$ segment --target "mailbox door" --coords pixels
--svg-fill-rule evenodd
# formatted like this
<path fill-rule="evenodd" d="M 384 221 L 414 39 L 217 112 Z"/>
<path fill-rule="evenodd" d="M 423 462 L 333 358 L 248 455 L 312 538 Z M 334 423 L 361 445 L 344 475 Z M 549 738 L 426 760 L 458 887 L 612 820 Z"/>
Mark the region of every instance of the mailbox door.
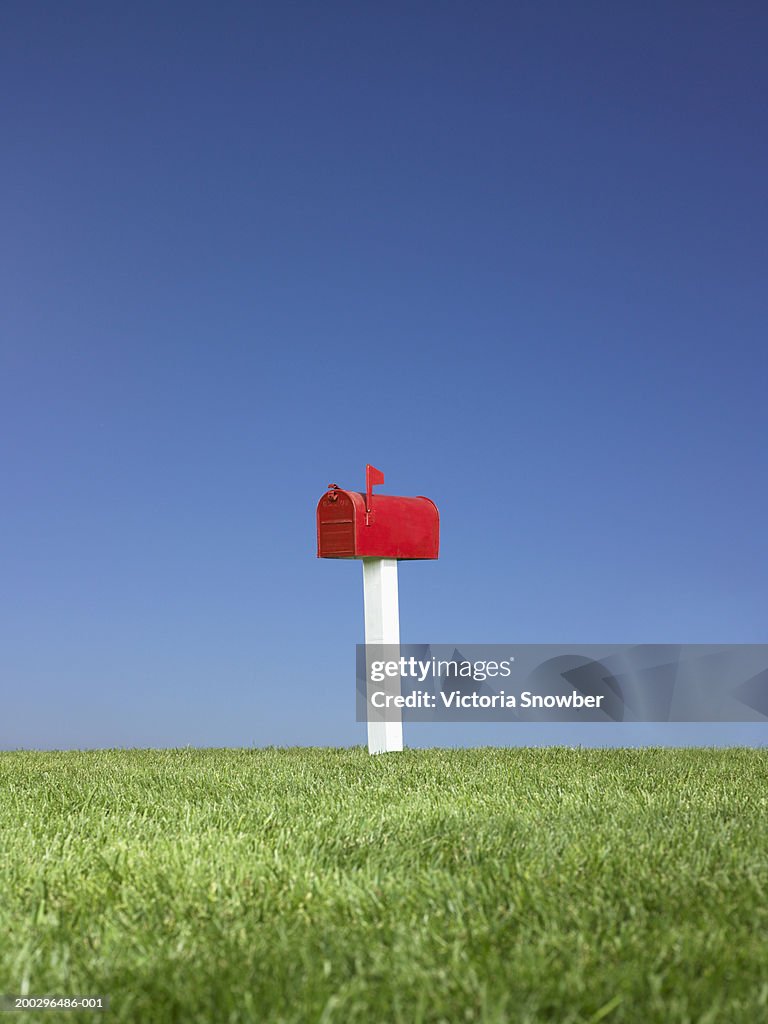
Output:
<path fill-rule="evenodd" d="M 318 545 L 318 557 L 350 558 L 355 557 L 355 511 L 350 495 L 340 489 L 326 493 L 320 500 L 317 511 Z"/>

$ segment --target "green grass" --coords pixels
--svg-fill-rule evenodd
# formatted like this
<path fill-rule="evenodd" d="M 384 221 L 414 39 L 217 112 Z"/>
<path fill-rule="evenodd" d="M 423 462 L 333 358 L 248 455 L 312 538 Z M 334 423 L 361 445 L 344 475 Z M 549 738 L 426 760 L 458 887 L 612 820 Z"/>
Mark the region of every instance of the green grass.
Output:
<path fill-rule="evenodd" d="M 103 1015 L 22 1012 L 6 1018 L 19 1021 L 193 1022 L 492 1022 L 757 1024 L 768 1019 L 768 750 L 579 750 L 551 748 L 532 750 L 411 751 L 371 759 L 360 749 L 122 751 L 0 754 L 0 993 L 110 994 L 111 1010 Z"/>

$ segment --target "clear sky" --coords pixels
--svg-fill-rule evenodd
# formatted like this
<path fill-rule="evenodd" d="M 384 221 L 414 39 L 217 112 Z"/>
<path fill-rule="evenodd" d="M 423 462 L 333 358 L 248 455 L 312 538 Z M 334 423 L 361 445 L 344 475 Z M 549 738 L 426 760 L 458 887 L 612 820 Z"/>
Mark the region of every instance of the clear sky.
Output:
<path fill-rule="evenodd" d="M 2 119 L 0 633 L 0 746 L 344 744 L 364 741 L 364 727 L 354 723 L 354 644 L 362 640 L 362 574 L 359 564 L 315 559 L 314 506 L 329 481 L 361 488 L 366 460 L 383 469 L 390 493 L 430 495 L 442 510 L 441 560 L 401 566 L 401 630 L 409 642 L 766 642 L 766 439 L 768 7 L 761 3 L 198 3 L 8 2 L 0 13 Z M 768 741 L 766 727 L 507 727 L 411 727 L 409 743 Z"/>

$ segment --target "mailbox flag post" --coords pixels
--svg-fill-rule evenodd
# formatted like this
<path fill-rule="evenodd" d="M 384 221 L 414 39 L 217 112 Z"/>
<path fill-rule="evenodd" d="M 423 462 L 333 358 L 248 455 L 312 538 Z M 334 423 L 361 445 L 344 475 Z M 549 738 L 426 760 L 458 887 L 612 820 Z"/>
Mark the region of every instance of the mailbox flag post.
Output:
<path fill-rule="evenodd" d="M 439 516 L 436 504 L 426 497 L 405 497 L 373 494 L 373 486 L 384 483 L 384 474 L 373 466 L 366 465 L 366 493 L 345 490 L 332 483 L 317 505 L 317 555 L 324 558 L 362 559 L 363 563 L 365 638 L 366 645 L 387 645 L 399 647 L 398 560 L 437 559 L 439 550 Z M 376 719 L 368 691 L 368 749 L 371 754 L 403 750 L 402 717 L 390 707 L 385 717 L 390 720 Z M 400 678 L 388 678 L 384 684 L 376 684 L 376 689 L 395 696 L 400 694 Z M 367 678 L 371 677 L 370 665 L 367 665 Z"/>

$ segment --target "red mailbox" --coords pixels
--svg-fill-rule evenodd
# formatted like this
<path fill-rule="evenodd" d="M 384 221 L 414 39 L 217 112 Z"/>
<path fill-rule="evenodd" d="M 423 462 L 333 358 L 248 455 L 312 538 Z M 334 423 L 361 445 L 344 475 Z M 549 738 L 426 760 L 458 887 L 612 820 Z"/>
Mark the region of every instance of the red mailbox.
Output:
<path fill-rule="evenodd" d="M 370 466 L 366 466 L 366 492 L 347 491 L 332 483 L 317 505 L 317 519 L 318 557 L 333 558 L 360 558 L 369 557 L 408 560 L 437 558 L 439 549 L 439 513 L 433 501 L 425 497 L 406 497 L 372 494 L 372 487 L 384 481 L 383 473 Z"/>

